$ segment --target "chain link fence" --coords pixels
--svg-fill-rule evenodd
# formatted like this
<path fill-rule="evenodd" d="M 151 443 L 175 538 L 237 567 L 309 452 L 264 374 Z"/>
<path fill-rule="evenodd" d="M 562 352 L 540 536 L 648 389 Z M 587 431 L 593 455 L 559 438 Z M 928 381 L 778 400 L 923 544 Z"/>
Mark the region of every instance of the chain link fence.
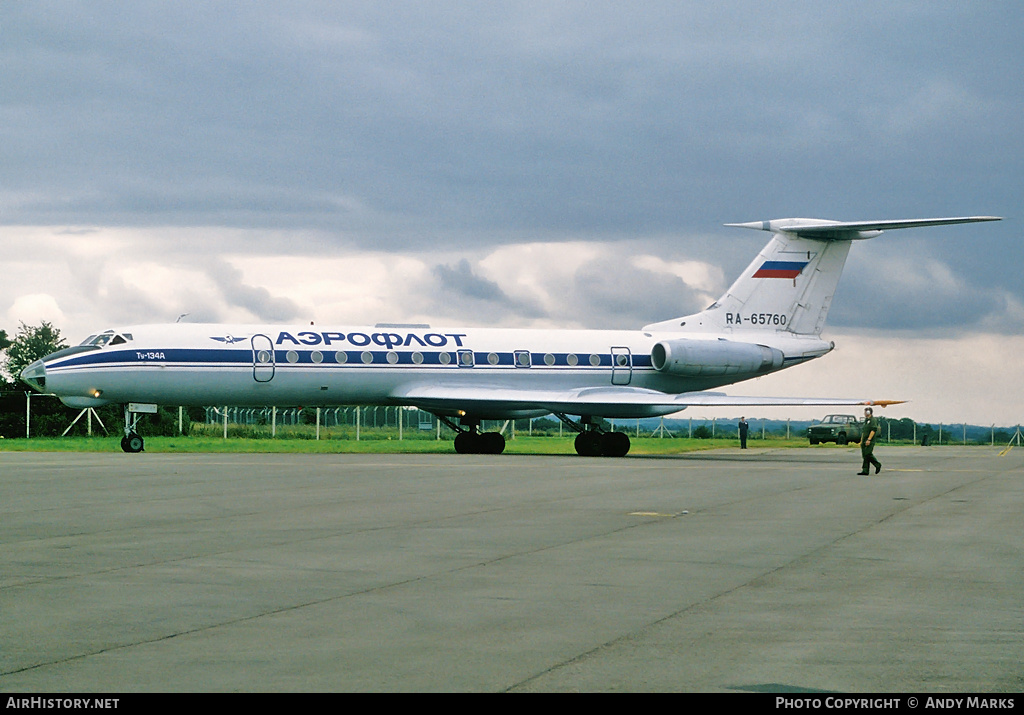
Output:
<path fill-rule="evenodd" d="M 166 436 L 194 434 L 257 438 L 272 437 L 347 439 L 451 439 L 455 433 L 432 414 L 415 408 L 395 406 L 362 406 L 348 405 L 316 408 L 288 406 L 270 407 L 209 406 L 205 407 L 161 407 L 155 415 L 145 415 L 139 426 L 145 435 Z M 0 392 L 0 437 L 7 439 L 94 435 L 121 435 L 124 417 L 121 405 L 82 410 L 68 408 L 53 396 L 21 391 Z M 1004 445 L 1022 440 L 1020 426 L 925 423 L 906 418 L 894 419 L 880 417 L 881 443 L 940 445 Z M 710 439 L 738 439 L 738 417 L 693 417 L 606 421 L 604 428 L 624 431 L 634 437 Z M 506 436 L 565 436 L 562 423 L 550 416 L 531 419 L 488 421 L 480 427 L 482 431 L 500 431 Z M 750 442 L 786 439 L 805 439 L 810 420 L 772 420 L 748 417 Z"/>

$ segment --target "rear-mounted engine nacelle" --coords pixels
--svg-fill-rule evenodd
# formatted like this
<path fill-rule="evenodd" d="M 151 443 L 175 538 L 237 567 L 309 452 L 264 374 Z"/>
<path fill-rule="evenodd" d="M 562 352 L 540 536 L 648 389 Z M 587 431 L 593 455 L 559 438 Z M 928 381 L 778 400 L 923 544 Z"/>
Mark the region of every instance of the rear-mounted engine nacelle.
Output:
<path fill-rule="evenodd" d="M 657 343 L 652 350 L 652 365 L 659 371 L 670 375 L 689 376 L 712 376 L 765 373 L 781 368 L 783 363 L 783 353 L 777 349 L 761 345 L 720 340 L 705 340 L 677 339 Z"/>

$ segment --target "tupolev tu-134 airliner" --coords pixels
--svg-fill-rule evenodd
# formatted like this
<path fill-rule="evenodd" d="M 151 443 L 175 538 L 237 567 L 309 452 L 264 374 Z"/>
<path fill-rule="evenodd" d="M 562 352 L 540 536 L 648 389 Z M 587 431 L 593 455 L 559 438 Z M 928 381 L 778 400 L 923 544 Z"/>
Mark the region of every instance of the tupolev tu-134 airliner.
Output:
<path fill-rule="evenodd" d="M 22 379 L 39 391 L 56 395 L 68 406 L 80 408 L 125 403 L 124 451 L 141 452 L 144 440 L 136 431 L 139 413 L 155 411 L 157 405 L 330 406 L 360 404 L 413 406 L 431 412 L 456 431 L 455 448 L 460 453 L 502 453 L 506 442 L 500 432 L 479 432 L 480 420 L 529 418 L 552 413 L 576 431 L 575 450 L 585 456 L 625 456 L 631 445 L 626 433 L 602 430 L 599 420 L 661 416 L 693 406 L 885 405 L 895 401 L 860 398 L 737 397 L 709 390 L 778 371 L 826 355 L 835 345 L 820 336 L 852 241 L 875 237 L 885 230 L 1000 220 L 996 216 L 853 222 L 795 218 L 727 225 L 771 232 L 771 240 L 722 297 L 702 312 L 644 326 L 639 331 L 463 328 L 388 323 L 346 327 L 188 324 L 147 325 L 110 329 L 87 338 L 81 345 L 53 353 L 23 369 Z"/>

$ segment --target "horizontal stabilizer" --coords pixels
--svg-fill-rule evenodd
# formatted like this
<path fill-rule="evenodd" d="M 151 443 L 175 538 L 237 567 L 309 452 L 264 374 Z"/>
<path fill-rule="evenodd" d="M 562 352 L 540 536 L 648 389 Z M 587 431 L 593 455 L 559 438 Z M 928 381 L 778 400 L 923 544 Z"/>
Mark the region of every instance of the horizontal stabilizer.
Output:
<path fill-rule="evenodd" d="M 737 227 L 768 231 L 775 233 L 782 232 L 812 239 L 827 240 L 831 239 L 844 240 L 869 238 L 877 236 L 881 231 L 889 230 L 1001 220 L 1001 217 L 985 216 L 963 217 L 845 222 L 816 219 L 793 218 L 751 222 L 724 224 L 730 227 Z"/>

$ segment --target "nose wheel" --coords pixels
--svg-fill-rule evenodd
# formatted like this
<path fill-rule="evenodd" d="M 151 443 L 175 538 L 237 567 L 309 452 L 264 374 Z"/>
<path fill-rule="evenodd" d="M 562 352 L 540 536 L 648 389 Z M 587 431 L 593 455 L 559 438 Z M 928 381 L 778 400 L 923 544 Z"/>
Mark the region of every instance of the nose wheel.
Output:
<path fill-rule="evenodd" d="M 144 447 L 144 441 L 142 437 L 134 432 L 132 432 L 121 439 L 121 447 L 124 452 L 131 453 L 137 453 L 143 451 Z"/>
<path fill-rule="evenodd" d="M 136 431 L 137 424 L 139 419 L 139 414 L 130 411 L 128 405 L 125 405 L 124 410 L 125 421 L 124 432 L 125 436 L 121 440 L 121 449 L 127 453 L 137 453 L 143 451 L 144 447 L 144 440 Z"/>

